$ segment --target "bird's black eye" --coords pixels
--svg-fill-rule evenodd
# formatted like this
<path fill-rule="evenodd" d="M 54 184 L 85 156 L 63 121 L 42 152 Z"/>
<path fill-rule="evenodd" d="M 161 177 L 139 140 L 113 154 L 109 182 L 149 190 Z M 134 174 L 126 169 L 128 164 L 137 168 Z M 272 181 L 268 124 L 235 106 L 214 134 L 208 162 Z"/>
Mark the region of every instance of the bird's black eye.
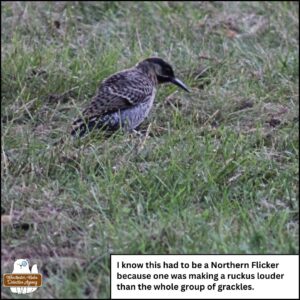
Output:
<path fill-rule="evenodd" d="M 173 68 L 167 68 L 167 73 L 169 76 L 173 76 L 174 74 L 174 73 L 172 69 Z"/>

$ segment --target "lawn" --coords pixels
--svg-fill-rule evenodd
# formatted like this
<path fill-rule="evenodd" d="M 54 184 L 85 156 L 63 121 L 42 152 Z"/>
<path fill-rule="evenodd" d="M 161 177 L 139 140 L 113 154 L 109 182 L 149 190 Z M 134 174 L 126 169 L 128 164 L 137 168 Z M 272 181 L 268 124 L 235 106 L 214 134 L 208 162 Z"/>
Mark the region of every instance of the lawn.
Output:
<path fill-rule="evenodd" d="M 295 254 L 299 251 L 298 211 L 299 157 L 299 4 L 295 2 L 59 2 L 2 2 L 1 67 L 2 106 L 1 113 L 2 254 L 1 263 L 3 272 L 11 272 L 15 258 L 26 258 L 37 264 L 44 277 L 44 286 L 28 297 L 37 298 L 108 298 L 110 289 L 110 253 L 139 254 Z M 119 132 L 108 138 L 98 131 L 80 139 L 72 139 L 69 134 L 71 124 L 91 98 L 102 80 L 113 73 L 132 66 L 150 56 L 159 56 L 171 63 L 177 76 L 192 89 L 189 94 L 172 85 L 161 86 L 149 117 L 136 134 Z M 2 287 L 2 298 L 19 297 Z"/>

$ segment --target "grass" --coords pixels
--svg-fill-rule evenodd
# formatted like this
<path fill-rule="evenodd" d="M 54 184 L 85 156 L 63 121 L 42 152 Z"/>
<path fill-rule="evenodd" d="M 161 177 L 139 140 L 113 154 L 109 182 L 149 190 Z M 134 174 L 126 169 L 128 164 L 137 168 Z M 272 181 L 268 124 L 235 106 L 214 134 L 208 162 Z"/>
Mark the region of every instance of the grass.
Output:
<path fill-rule="evenodd" d="M 88 2 L 36 2 L 2 2 L 2 108 L 1 112 L 2 140 L 2 212 L 5 216 L 2 223 L 2 264 L 4 272 L 11 272 L 14 259 L 28 257 L 44 275 L 44 286 L 28 297 L 37 298 L 109 298 L 110 253 L 143 254 L 205 253 L 266 254 L 298 254 L 299 114 L 299 29 L 298 2 L 196 2 L 190 3 L 152 2 Z M 159 56 L 172 63 L 179 78 L 191 87 L 192 93 L 188 94 L 170 85 L 161 87 L 148 120 L 142 125 L 142 136 L 119 132 L 107 140 L 98 132 L 76 142 L 67 134 L 71 123 L 94 94 L 99 82 L 112 73 L 131 66 L 151 55 Z M 4 298 L 19 297 L 4 288 L 1 293 Z"/>

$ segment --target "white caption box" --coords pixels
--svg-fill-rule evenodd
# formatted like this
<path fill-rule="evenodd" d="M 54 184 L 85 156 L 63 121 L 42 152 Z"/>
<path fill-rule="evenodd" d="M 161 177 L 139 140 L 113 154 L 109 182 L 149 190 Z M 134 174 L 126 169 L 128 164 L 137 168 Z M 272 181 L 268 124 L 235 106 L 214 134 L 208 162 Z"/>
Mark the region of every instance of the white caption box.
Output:
<path fill-rule="evenodd" d="M 238 299 L 257 298 L 261 299 L 266 298 L 280 299 L 289 298 L 299 299 L 299 257 L 295 255 L 111 255 L 111 299 L 178 299 L 221 298 Z"/>

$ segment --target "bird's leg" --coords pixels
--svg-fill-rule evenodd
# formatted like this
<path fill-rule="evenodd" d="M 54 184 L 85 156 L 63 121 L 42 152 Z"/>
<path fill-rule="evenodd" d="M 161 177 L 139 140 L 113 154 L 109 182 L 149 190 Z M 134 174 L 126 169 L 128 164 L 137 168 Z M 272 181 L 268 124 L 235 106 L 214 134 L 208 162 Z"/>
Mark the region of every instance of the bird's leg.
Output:
<path fill-rule="evenodd" d="M 134 129 L 132 129 L 131 132 L 135 135 L 140 136 L 138 137 L 143 137 L 143 134 L 141 132 Z"/>

